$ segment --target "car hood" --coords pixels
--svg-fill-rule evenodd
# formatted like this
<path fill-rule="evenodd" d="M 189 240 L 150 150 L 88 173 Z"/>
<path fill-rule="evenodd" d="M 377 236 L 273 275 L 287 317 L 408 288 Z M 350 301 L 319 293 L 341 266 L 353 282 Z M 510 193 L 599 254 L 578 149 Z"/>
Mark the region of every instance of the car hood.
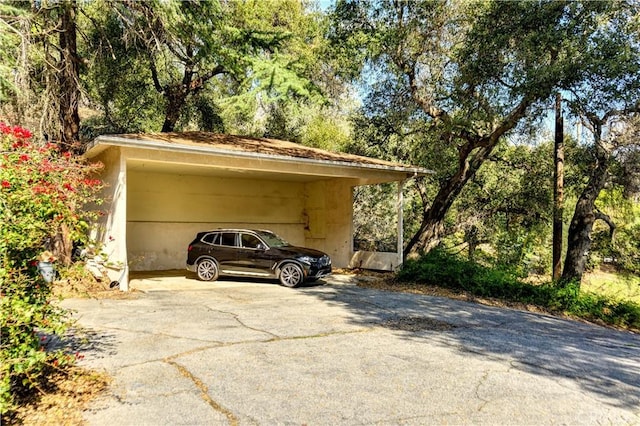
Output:
<path fill-rule="evenodd" d="M 303 247 L 289 246 L 284 247 L 280 247 L 276 249 L 286 255 L 294 258 L 301 256 L 307 256 L 319 258 L 327 254 L 318 250 Z"/>

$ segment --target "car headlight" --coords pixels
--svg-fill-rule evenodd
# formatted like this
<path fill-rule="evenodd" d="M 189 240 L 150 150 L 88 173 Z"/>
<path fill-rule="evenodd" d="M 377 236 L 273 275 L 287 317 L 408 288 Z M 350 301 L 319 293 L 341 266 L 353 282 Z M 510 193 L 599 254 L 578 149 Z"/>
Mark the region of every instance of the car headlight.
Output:
<path fill-rule="evenodd" d="M 309 256 L 302 256 L 298 258 L 299 261 L 306 264 L 311 265 L 314 261 L 315 259 Z"/>

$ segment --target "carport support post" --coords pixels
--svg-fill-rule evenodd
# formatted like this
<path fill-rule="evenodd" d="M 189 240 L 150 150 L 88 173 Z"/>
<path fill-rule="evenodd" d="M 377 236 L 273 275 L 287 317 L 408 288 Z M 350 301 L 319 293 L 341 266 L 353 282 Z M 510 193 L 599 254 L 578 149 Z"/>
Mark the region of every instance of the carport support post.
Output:
<path fill-rule="evenodd" d="M 397 190 L 397 244 L 397 250 L 398 260 L 397 269 L 403 264 L 403 209 L 404 201 L 403 190 L 405 183 L 408 179 L 403 179 L 405 180 L 398 181 Z"/>

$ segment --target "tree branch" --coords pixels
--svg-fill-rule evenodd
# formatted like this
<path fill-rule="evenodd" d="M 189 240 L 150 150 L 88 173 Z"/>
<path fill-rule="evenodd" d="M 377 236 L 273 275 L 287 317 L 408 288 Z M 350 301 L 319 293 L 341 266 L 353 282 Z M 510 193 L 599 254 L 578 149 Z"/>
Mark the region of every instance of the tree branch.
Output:
<path fill-rule="evenodd" d="M 418 104 L 424 112 L 435 120 L 439 119 L 448 124 L 451 124 L 451 119 L 446 111 L 437 107 L 431 102 L 420 95 L 418 85 L 416 81 L 415 69 L 413 66 L 410 71 L 406 69 L 405 73 L 409 79 L 410 89 L 412 97 Z"/>
<path fill-rule="evenodd" d="M 527 95 L 520 102 L 492 132 L 491 134 L 484 138 L 486 142 L 480 146 L 494 146 L 500 138 L 507 132 L 515 127 L 519 120 L 524 117 L 529 106 L 531 105 L 532 101 Z"/>
<path fill-rule="evenodd" d="M 605 222 L 608 226 L 610 231 L 609 233 L 611 241 L 613 242 L 615 237 L 615 232 L 617 227 L 616 225 L 611 218 L 611 217 L 606 214 L 602 212 L 596 208 L 594 213 L 596 220 L 601 220 Z"/>
<path fill-rule="evenodd" d="M 205 83 L 209 80 L 217 75 L 223 74 L 227 74 L 229 72 L 222 65 L 218 65 L 213 69 L 201 76 L 197 78 L 190 83 L 190 89 L 195 92 L 203 88 Z"/>
<path fill-rule="evenodd" d="M 604 114 L 602 118 L 602 122 L 605 122 L 610 118 L 623 115 L 627 115 L 635 113 L 640 113 L 640 102 L 639 102 L 634 105 L 630 107 L 621 110 L 613 109 Z"/>
<path fill-rule="evenodd" d="M 149 56 L 151 73 L 154 85 L 155 88 L 158 93 L 163 94 L 165 91 L 159 80 L 157 69 L 154 61 L 150 54 Z"/>

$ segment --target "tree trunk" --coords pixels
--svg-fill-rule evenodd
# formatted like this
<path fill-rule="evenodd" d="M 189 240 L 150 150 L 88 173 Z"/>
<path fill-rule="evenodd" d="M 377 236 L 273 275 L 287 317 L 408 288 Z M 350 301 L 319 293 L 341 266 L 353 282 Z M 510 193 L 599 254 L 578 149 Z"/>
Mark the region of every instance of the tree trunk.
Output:
<path fill-rule="evenodd" d="M 598 213 L 595 207 L 595 202 L 606 183 L 610 151 L 602 145 L 601 136 L 601 123 L 594 124 L 596 155 L 596 164 L 585 187 L 578 200 L 568 233 L 567 250 L 562 277 L 560 283 L 561 287 L 573 281 L 580 283 L 584 274 L 588 252 L 591 246 L 591 233 Z"/>
<path fill-rule="evenodd" d="M 440 240 L 440 236 L 443 230 L 443 219 L 440 219 L 438 214 L 432 214 L 433 210 L 429 209 L 424 216 L 420 227 L 417 233 L 412 237 L 404 251 L 404 258 L 407 259 L 416 257 L 421 253 L 427 252 L 437 246 Z M 443 213 L 441 217 L 445 217 Z"/>
<path fill-rule="evenodd" d="M 165 120 L 162 127 L 161 132 L 165 133 L 166 132 L 173 132 L 175 128 L 176 123 L 179 117 L 179 110 L 174 106 L 168 106 L 165 116 Z"/>
<path fill-rule="evenodd" d="M 70 232 L 68 227 L 66 224 L 62 224 L 54 238 L 53 245 L 53 252 L 56 257 L 61 264 L 65 266 L 70 266 L 72 259 L 73 243 L 71 240 Z"/>
<path fill-rule="evenodd" d="M 75 0 L 60 2 L 59 11 L 59 55 L 57 79 L 59 96 L 58 111 L 59 138 L 61 150 L 80 152 L 79 131 L 80 127 L 79 106 L 80 93 L 79 72 L 79 63 L 77 49 L 77 27 L 76 23 L 77 9 L 77 4 Z M 53 250 L 59 261 L 67 267 L 71 262 L 72 248 L 71 236 L 67 226 L 63 224 L 55 237 Z"/>
<path fill-rule="evenodd" d="M 596 190 L 595 185 L 589 185 L 592 186 L 584 191 L 576 205 L 575 212 L 569 229 L 567 246 L 567 250 L 561 282 L 561 285 L 565 285 L 572 281 L 580 283 L 582 279 L 585 269 L 588 252 L 591 246 L 591 233 L 596 217 L 594 209 L 594 203 L 600 190 Z"/>
<path fill-rule="evenodd" d="M 60 29 L 59 36 L 60 58 L 58 80 L 60 97 L 59 102 L 60 139 L 63 149 L 70 151 L 79 148 L 79 136 L 80 120 L 78 111 L 80 94 L 79 85 L 79 74 L 76 35 L 76 21 L 77 5 L 75 0 L 61 3 Z"/>
<path fill-rule="evenodd" d="M 161 132 L 173 132 L 175 128 L 177 122 L 180 117 L 180 114 L 186 100 L 186 94 L 181 93 L 176 90 L 170 90 L 166 97 L 167 99 L 167 105 L 165 111 L 165 119 L 162 128 Z"/>
<path fill-rule="evenodd" d="M 169 86 L 165 91 L 166 105 L 165 114 L 165 118 L 161 132 L 173 132 L 183 107 L 184 107 L 188 93 L 184 85 Z"/>
<path fill-rule="evenodd" d="M 441 187 L 429 208 L 425 209 L 419 231 L 412 237 L 404 251 L 405 258 L 415 257 L 420 253 L 427 252 L 439 244 L 444 225 L 445 216 L 454 201 L 466 184 L 475 174 L 486 158 L 488 157 L 495 146 L 495 143 L 490 145 L 477 148 L 470 161 L 469 158 L 471 149 L 461 150 L 461 158 L 460 165 L 456 173 Z"/>
<path fill-rule="evenodd" d="M 470 229 L 465 232 L 465 240 L 468 245 L 468 260 L 474 263 L 475 259 L 475 252 L 479 244 L 478 233 L 478 229 L 476 225 L 472 225 Z"/>

